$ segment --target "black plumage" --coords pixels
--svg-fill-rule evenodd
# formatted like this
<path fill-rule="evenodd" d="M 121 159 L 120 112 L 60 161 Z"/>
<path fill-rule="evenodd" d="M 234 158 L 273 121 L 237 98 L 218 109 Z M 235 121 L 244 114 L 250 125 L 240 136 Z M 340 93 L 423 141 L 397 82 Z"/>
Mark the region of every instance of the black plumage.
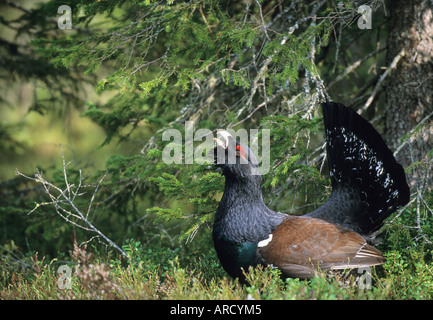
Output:
<path fill-rule="evenodd" d="M 403 168 L 396 161 L 392 153 L 377 131 L 364 119 L 351 109 L 337 103 L 326 103 L 322 106 L 327 142 L 327 155 L 332 187 L 332 195 L 326 204 L 307 216 L 325 219 L 348 226 L 355 231 L 367 236 L 380 228 L 386 218 L 400 206 L 408 203 L 410 194 Z"/>
<path fill-rule="evenodd" d="M 226 132 L 219 133 L 223 139 L 216 139 L 218 145 L 215 150 L 215 160 L 217 165 L 222 167 L 225 178 L 225 190 L 215 217 L 213 233 L 214 245 L 223 267 L 233 277 L 242 277 L 242 270 L 258 264 L 271 265 L 282 270 L 284 276 L 306 278 L 311 277 L 318 268 L 322 270 L 351 268 L 376 265 L 384 262 L 381 252 L 367 243 L 366 238 L 381 227 L 385 219 L 400 206 L 409 202 L 409 190 L 403 169 L 395 160 L 391 152 L 375 129 L 365 120 L 349 108 L 337 103 L 326 103 L 322 105 L 327 143 L 327 154 L 333 191 L 328 201 L 316 210 L 304 216 L 292 216 L 273 211 L 267 207 L 263 200 L 261 188 L 261 177 L 258 173 L 258 164 L 255 156 L 248 147 L 238 142 Z M 230 153 L 235 157 L 230 159 Z"/>

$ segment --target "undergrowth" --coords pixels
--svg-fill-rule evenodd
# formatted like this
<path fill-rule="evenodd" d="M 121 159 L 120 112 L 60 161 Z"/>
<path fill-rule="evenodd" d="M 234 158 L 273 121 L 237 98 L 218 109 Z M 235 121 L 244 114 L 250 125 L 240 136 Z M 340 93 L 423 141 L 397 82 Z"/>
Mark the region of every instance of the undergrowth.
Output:
<path fill-rule="evenodd" d="M 152 299 L 165 300 L 170 299 L 240 300 L 251 299 L 261 300 L 296 299 L 316 299 L 320 300 L 353 299 L 433 299 L 433 268 L 431 264 L 432 250 L 421 244 L 403 252 L 392 250 L 385 253 L 387 261 L 385 265 L 371 270 L 371 286 L 360 286 L 360 275 L 356 272 L 329 275 L 319 274 L 311 280 L 289 279 L 282 280 L 279 270 L 259 267 L 245 271 L 249 286 L 228 277 L 220 266 L 214 251 L 190 253 L 177 248 L 147 248 L 138 241 L 131 239 L 122 247 L 128 254 L 129 260 L 97 252 L 92 248 L 75 244 L 69 261 L 61 261 L 55 258 L 49 261 L 35 253 L 27 258 L 26 266 L 20 268 L 4 260 L 1 265 L 0 299 L 120 299 Z M 59 272 L 59 267 L 64 265 L 70 271 L 69 278 L 65 272 Z"/>

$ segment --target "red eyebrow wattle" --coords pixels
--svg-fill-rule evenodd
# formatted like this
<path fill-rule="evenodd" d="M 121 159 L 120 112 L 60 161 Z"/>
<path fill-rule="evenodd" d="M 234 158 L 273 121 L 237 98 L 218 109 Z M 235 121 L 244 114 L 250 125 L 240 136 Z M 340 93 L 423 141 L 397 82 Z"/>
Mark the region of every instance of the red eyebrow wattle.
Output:
<path fill-rule="evenodd" d="M 241 157 L 242 155 L 245 159 L 245 151 L 243 147 L 239 145 L 237 145 L 236 148 L 237 151 L 240 151 Z"/>

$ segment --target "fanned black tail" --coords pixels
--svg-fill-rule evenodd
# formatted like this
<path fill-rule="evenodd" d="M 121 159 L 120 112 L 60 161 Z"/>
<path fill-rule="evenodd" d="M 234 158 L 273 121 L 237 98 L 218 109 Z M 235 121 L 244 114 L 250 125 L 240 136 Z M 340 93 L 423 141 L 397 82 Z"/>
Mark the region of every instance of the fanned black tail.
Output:
<path fill-rule="evenodd" d="M 339 103 L 326 102 L 322 106 L 327 142 L 327 155 L 333 191 L 330 198 L 324 205 L 308 215 L 328 220 L 345 225 L 362 234 L 367 235 L 379 229 L 382 225 L 384 220 L 400 206 L 404 205 L 409 202 L 410 193 L 403 168 L 396 161 L 392 153 L 377 131 L 364 119 L 352 110 Z"/>

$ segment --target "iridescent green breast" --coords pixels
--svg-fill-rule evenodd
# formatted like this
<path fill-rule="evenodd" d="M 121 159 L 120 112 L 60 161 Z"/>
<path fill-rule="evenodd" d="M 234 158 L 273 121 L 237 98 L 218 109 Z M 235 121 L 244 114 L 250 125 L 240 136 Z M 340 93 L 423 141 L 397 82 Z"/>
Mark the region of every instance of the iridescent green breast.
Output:
<path fill-rule="evenodd" d="M 230 276 L 235 277 L 243 278 L 242 270 L 243 268 L 246 272 L 250 266 L 255 266 L 257 263 L 256 254 L 257 244 L 255 243 L 246 242 L 240 243 L 232 241 L 223 236 L 219 235 L 214 235 L 214 245 L 219 259 L 223 267 Z"/>

